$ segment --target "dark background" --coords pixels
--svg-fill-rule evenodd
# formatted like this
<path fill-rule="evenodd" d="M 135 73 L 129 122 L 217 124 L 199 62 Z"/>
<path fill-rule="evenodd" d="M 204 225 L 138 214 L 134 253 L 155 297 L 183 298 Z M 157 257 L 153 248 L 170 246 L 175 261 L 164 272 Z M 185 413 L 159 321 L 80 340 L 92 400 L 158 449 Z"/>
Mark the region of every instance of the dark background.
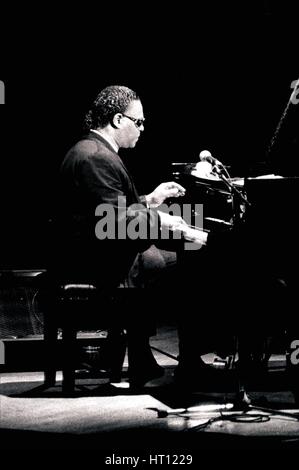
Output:
<path fill-rule="evenodd" d="M 59 10 L 30 11 L 28 6 L 2 16 L 6 27 L 1 34 L 1 80 L 5 81 L 6 104 L 0 107 L 1 199 L 1 219 L 0 256 L 2 268 L 24 268 L 43 267 L 47 245 L 45 231 L 55 194 L 57 171 L 66 151 L 80 136 L 84 114 L 100 89 L 111 84 L 124 84 L 136 90 L 143 101 L 146 120 L 145 131 L 136 148 L 122 153 L 135 177 L 141 194 L 150 191 L 158 184 L 169 177 L 171 162 L 197 162 L 199 151 L 206 149 L 231 168 L 232 176 L 243 176 L 271 172 L 287 175 L 298 175 L 298 120 L 299 106 L 290 105 L 272 152 L 266 152 L 291 95 L 290 83 L 299 78 L 297 41 L 298 18 L 294 9 L 295 2 L 263 2 L 209 2 L 209 7 L 163 5 L 138 3 L 122 10 L 116 5 L 108 12 L 101 6 L 89 9 L 81 7 L 63 13 Z"/>

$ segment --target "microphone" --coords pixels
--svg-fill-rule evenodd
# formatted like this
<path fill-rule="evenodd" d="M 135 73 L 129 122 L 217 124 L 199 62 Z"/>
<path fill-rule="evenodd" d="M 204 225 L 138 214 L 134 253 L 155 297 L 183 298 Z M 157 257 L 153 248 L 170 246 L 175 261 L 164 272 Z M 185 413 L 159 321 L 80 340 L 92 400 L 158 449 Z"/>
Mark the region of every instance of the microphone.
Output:
<path fill-rule="evenodd" d="M 212 166 L 212 174 L 222 177 L 223 175 L 223 171 L 226 172 L 226 168 L 225 167 L 219 160 L 212 156 L 211 152 L 207 150 L 204 150 L 200 152 L 199 157 L 201 162 L 207 162 L 211 164 Z"/>
<path fill-rule="evenodd" d="M 224 165 L 218 160 L 214 157 L 212 155 L 210 151 L 206 150 L 202 150 L 199 155 L 200 161 L 206 161 L 214 166 L 219 166 L 224 167 Z"/>

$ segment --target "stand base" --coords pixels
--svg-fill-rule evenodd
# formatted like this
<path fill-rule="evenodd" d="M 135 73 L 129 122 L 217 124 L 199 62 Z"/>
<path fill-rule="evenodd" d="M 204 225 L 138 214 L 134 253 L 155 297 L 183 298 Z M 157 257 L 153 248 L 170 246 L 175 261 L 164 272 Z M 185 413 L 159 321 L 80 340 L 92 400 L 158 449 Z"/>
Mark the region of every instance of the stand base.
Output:
<path fill-rule="evenodd" d="M 290 417 L 299 421 L 299 414 L 297 413 L 291 413 L 278 410 L 267 407 L 258 406 L 253 404 L 251 399 L 245 390 L 242 390 L 238 392 L 236 399 L 234 403 L 234 409 L 240 411 L 246 412 L 251 410 L 260 411 L 270 414 L 282 416 L 286 417 Z"/>

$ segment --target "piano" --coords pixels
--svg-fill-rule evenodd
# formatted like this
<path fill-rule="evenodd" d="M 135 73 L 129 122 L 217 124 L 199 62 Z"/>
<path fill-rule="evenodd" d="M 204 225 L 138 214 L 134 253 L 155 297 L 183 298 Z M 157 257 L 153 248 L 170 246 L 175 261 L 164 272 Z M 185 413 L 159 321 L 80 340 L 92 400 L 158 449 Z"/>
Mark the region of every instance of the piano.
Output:
<path fill-rule="evenodd" d="M 263 312 L 264 318 L 268 318 L 272 310 L 283 317 L 282 309 L 287 307 L 282 298 L 276 302 L 276 294 L 282 287 L 289 287 L 294 294 L 298 288 L 298 242 L 299 238 L 297 216 L 298 210 L 297 205 L 299 193 L 299 177 L 282 177 L 275 175 L 265 175 L 257 177 L 231 178 L 230 183 L 237 191 L 232 190 L 222 181 L 204 179 L 196 177 L 191 173 L 195 165 L 189 163 L 181 164 L 173 163 L 172 168 L 172 178 L 186 188 L 186 193 L 181 203 L 203 203 L 204 219 L 203 228 L 210 232 L 207 244 L 207 253 L 202 258 L 199 250 L 197 255 L 194 251 L 179 253 L 183 257 L 189 259 L 190 269 L 205 270 L 206 276 L 213 288 L 210 290 L 219 292 L 224 298 L 234 300 L 239 296 L 243 299 L 241 304 L 249 300 L 250 304 L 258 306 L 254 313 Z"/>
<path fill-rule="evenodd" d="M 233 221 L 243 216 L 239 211 L 243 211 L 244 207 L 239 205 L 239 201 L 234 200 L 235 195 L 232 195 L 232 191 L 224 181 L 218 178 L 204 178 L 196 176 L 195 167 L 196 163 L 172 163 L 171 168 L 171 178 L 175 181 L 183 186 L 186 190 L 186 195 L 180 199 L 180 204 L 190 204 L 193 212 L 195 204 L 203 204 L 203 228 L 209 231 L 228 229 L 232 226 Z M 231 182 L 242 195 L 244 184 L 244 178 L 233 178 Z M 236 201 L 238 206 L 234 205 Z"/>

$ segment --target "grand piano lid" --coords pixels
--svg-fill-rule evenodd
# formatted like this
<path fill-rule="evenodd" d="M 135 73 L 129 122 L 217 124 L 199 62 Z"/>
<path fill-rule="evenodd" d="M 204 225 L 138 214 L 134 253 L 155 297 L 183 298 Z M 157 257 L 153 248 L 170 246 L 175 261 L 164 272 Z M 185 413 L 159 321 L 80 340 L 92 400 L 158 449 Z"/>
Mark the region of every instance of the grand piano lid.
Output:
<path fill-rule="evenodd" d="M 198 163 L 192 162 L 193 163 L 171 162 L 172 171 L 172 175 L 175 180 L 180 180 L 183 185 L 185 181 L 190 182 L 194 185 L 197 186 L 197 185 L 207 187 L 214 190 L 219 190 L 228 193 L 228 188 L 224 181 L 217 175 L 211 174 L 210 169 L 211 171 L 212 165 L 208 162 L 203 161 Z M 242 188 L 245 180 L 244 177 L 236 177 L 228 179 L 234 186 Z"/>
<path fill-rule="evenodd" d="M 275 179 L 284 178 L 283 176 L 274 174 L 264 174 L 266 175 L 261 175 L 254 177 L 250 177 L 247 179 L 253 180 L 251 179 L 257 180 L 264 179 L 268 180 Z"/>
<path fill-rule="evenodd" d="M 243 177 L 234 177 L 229 180 L 231 183 L 232 184 L 237 187 L 244 187 L 245 178 Z"/>
<path fill-rule="evenodd" d="M 3 277 L 9 276 L 18 277 L 35 277 L 41 274 L 46 272 L 46 269 L 40 268 L 42 269 L 33 268 L 35 269 L 4 269 L 0 270 L 0 278 Z"/>

